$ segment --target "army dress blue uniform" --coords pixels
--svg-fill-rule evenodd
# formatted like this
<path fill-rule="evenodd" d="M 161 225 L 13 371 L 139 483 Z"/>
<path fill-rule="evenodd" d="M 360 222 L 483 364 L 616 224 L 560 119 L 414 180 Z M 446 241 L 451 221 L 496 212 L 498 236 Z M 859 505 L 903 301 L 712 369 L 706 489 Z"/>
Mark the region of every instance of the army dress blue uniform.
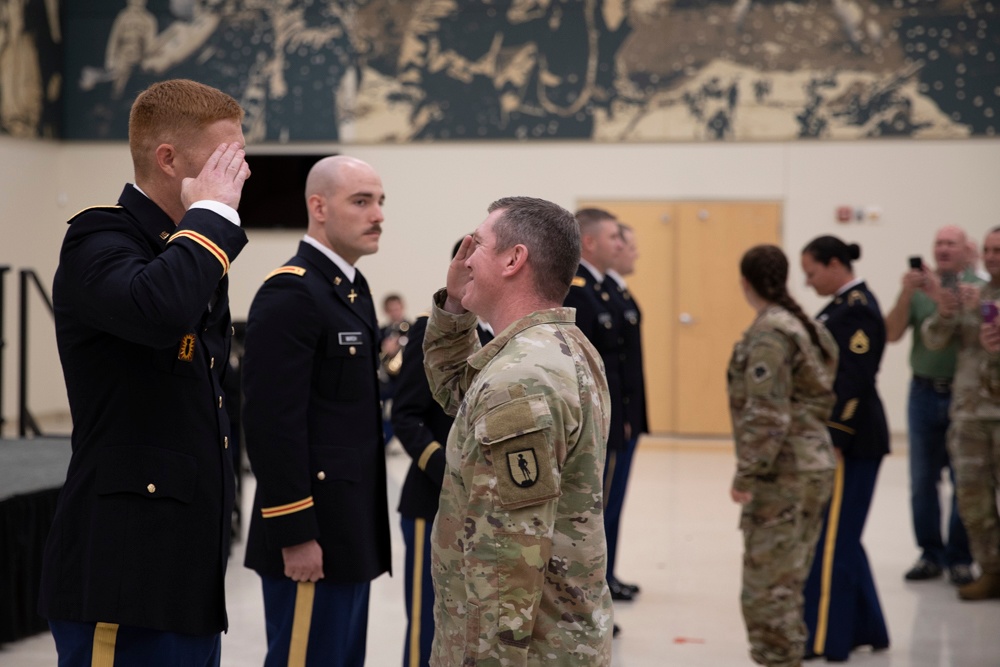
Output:
<path fill-rule="evenodd" d="M 581 263 L 563 305 L 576 309 L 576 324 L 599 353 L 603 361 L 611 399 L 611 422 L 607 446 L 609 456 L 612 451 L 619 452 L 625 448 L 624 427 L 625 412 L 623 399 L 621 366 L 622 336 L 621 313 L 611 304 L 611 296 L 601 281 L 585 266 Z"/>
<path fill-rule="evenodd" d="M 431 395 L 424 366 L 423 342 L 428 320 L 427 315 L 422 315 L 410 327 L 399 373 L 396 379 L 396 393 L 391 418 L 396 436 L 412 460 L 401 490 L 398 508 L 406 550 L 405 563 L 405 596 L 408 624 L 404 645 L 403 667 L 428 666 L 434 630 L 433 616 L 434 596 L 431 574 L 430 529 L 438 509 L 439 497 L 446 466 L 444 446 L 453 422 Z M 480 325 L 478 332 L 481 344 L 485 344 L 494 337 Z"/>
<path fill-rule="evenodd" d="M 888 647 L 889 639 L 875 584 L 861 540 L 882 458 L 889 453 L 889 433 L 883 406 L 877 390 L 876 379 L 886 342 L 885 325 L 877 300 L 862 280 L 845 285 L 816 318 L 825 325 L 837 341 L 840 353 L 834 388 L 837 398 L 829 425 L 832 442 L 842 455 L 835 475 L 833 495 L 816 550 L 816 555 L 805 590 L 805 615 L 809 633 L 806 652 L 834 660 L 846 660 L 855 647 L 867 645 L 879 650 Z"/>
<path fill-rule="evenodd" d="M 266 664 L 285 664 L 297 655 L 306 654 L 306 665 L 361 665 L 364 659 L 369 582 L 391 568 L 385 464 L 377 378 L 378 328 L 370 290 L 359 271 L 352 282 L 342 269 L 310 240 L 300 242 L 297 255 L 268 276 L 255 297 L 248 316 L 243 373 L 245 399 L 244 424 L 247 451 L 258 482 L 244 563 L 262 576 L 269 648 Z M 316 539 L 322 549 L 324 578 L 315 584 L 293 582 L 285 576 L 281 549 Z"/>
<path fill-rule="evenodd" d="M 643 367 L 641 330 L 641 311 L 624 282 L 609 274 L 604 281 L 604 289 L 611 297 L 609 302 L 617 311 L 621 329 L 619 354 L 624 418 L 624 424 L 628 426 L 628 434 L 622 449 L 618 451 L 610 450 L 605 471 L 605 526 L 608 544 L 608 579 L 616 582 L 615 569 L 620 521 L 633 459 L 640 434 L 648 433 L 644 372 Z"/>
<path fill-rule="evenodd" d="M 73 423 L 72 456 L 45 551 L 39 610 L 51 623 L 61 655 L 66 634 L 89 633 L 88 647 L 97 641 L 123 664 L 180 664 L 190 656 L 182 652 L 200 638 L 218 647 L 219 633 L 227 628 L 224 591 L 235 483 L 223 387 L 231 339 L 227 271 L 248 240 L 241 227 L 208 208 L 190 208 L 178 224 L 134 186 L 126 185 L 116 206 L 88 208 L 71 219 L 52 287 L 56 333 Z M 81 655 L 60 664 L 90 664 L 89 656 Z M 148 647 L 158 641 L 156 655 L 129 652 Z"/>

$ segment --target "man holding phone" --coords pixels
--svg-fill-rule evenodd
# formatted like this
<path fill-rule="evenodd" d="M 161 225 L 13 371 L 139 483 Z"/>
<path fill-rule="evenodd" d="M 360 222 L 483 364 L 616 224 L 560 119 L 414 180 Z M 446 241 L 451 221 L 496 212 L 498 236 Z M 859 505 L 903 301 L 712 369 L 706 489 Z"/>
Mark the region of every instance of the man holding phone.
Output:
<path fill-rule="evenodd" d="M 995 319 L 995 307 L 1000 298 L 1000 226 L 986 233 L 983 248 L 984 262 L 991 280 L 975 293 L 963 284 L 961 301 L 948 294 L 938 294 L 938 311 L 923 324 L 921 333 L 929 349 L 943 349 L 957 342 L 959 347 L 950 415 L 952 422 L 948 435 L 948 450 L 953 463 L 958 503 L 968 533 L 970 549 L 982 572 L 980 579 L 958 588 L 959 599 L 967 600 L 1000 599 L 1000 515 L 997 508 L 997 486 L 996 472 L 1000 467 L 1000 359 L 996 353 L 995 325 L 983 324 L 984 315 Z"/>
<path fill-rule="evenodd" d="M 959 344 L 956 340 L 939 350 L 932 350 L 925 344 L 921 331 L 922 323 L 938 311 L 936 300 L 939 296 L 956 303 L 964 291 L 972 301 L 981 282 L 973 272 L 965 270 L 966 234 L 960 227 L 946 226 L 937 231 L 933 249 L 935 270 L 928 268 L 919 257 L 909 257 L 909 269 L 902 278 L 902 288 L 895 304 L 885 318 L 888 342 L 899 341 L 909 327 L 913 330 L 910 363 L 913 372 L 908 398 L 908 422 L 911 504 L 914 534 L 921 553 L 916 563 L 904 576 L 907 581 L 937 579 L 947 567 L 951 583 L 960 586 L 972 582 L 971 559 L 967 536 L 953 493 L 947 535 L 942 535 L 941 506 L 939 488 L 942 470 L 947 468 L 954 484 L 954 476 L 946 444 L 953 383 Z"/>

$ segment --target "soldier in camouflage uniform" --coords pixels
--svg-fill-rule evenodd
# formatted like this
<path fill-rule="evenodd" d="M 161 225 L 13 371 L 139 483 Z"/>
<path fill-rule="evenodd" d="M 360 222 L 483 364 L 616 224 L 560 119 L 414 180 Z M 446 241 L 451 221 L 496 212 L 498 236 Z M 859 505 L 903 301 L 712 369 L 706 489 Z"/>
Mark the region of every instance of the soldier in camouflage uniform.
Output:
<path fill-rule="evenodd" d="M 830 333 L 821 325 L 808 319 L 786 290 L 788 262 L 780 248 L 764 244 L 748 250 L 741 263 L 742 284 L 748 302 L 759 314 L 736 346 L 728 370 L 728 388 L 738 466 L 731 489 L 732 500 L 743 504 L 741 527 L 744 537 L 742 608 L 751 646 L 750 657 L 759 664 L 780 667 L 801 665 L 807 632 L 803 617 L 803 588 L 812 562 L 826 504 L 831 495 L 835 457 L 826 423 L 836 399 L 832 389 L 837 366 L 838 348 Z"/>
<path fill-rule="evenodd" d="M 941 349 L 954 339 L 959 342 L 958 364 L 954 379 L 948 447 L 954 467 L 959 510 L 968 533 L 971 553 L 983 572 L 979 579 L 958 589 L 959 598 L 966 600 L 1000 598 L 1000 516 L 997 509 L 997 481 L 1000 477 L 1000 370 L 996 354 L 985 350 L 979 337 L 983 320 L 980 303 L 1000 303 L 1000 228 L 994 228 L 985 236 L 983 258 L 992 279 L 979 290 L 973 285 L 961 284 L 958 291 L 939 290 L 937 313 L 924 322 L 922 334 L 929 349 Z"/>
<path fill-rule="evenodd" d="M 579 231 L 572 214 L 544 200 L 517 197 L 493 202 L 489 215 L 472 237 L 466 237 L 449 269 L 447 288 L 436 294 L 424 342 L 425 364 L 432 393 L 447 413 L 457 415 L 446 445 L 447 466 L 432 535 L 432 571 L 436 601 L 431 666 L 444 667 L 475 665 L 609 665 L 611 654 L 612 618 L 611 595 L 605 580 L 607 550 L 603 522 L 602 479 L 609 425 L 609 397 L 601 357 L 574 323 L 574 310 L 561 307 L 580 258 Z M 481 348 L 476 332 L 477 314 L 500 335 Z"/>

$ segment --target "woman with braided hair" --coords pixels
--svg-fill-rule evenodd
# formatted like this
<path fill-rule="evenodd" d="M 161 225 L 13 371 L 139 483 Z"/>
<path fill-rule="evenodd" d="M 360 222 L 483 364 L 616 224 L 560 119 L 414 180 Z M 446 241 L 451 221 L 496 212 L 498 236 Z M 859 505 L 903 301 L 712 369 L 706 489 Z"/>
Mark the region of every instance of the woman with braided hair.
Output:
<path fill-rule="evenodd" d="M 800 666 L 805 653 L 807 629 L 803 619 L 803 588 L 811 566 L 825 508 L 830 498 L 836 464 L 827 423 L 836 397 L 832 391 L 838 356 L 837 344 L 824 326 L 810 320 L 787 292 L 788 261 L 781 249 L 772 245 L 757 245 L 746 252 L 741 261 L 741 284 L 745 298 L 758 315 L 734 349 L 728 370 L 728 388 L 737 460 L 736 470 L 730 497 L 742 505 L 741 528 L 744 535 L 744 557 L 741 602 L 751 648 L 750 656 L 756 663 L 776 667 Z"/>
<path fill-rule="evenodd" d="M 807 283 L 821 296 L 832 297 L 817 319 L 827 327 L 839 346 L 839 360 L 834 387 L 837 399 L 828 425 L 838 461 L 830 505 L 817 547 L 817 555 L 805 588 L 805 618 L 809 631 L 807 655 L 823 656 L 829 661 L 846 661 L 854 647 L 867 646 L 879 651 L 889 646 L 888 633 L 871 570 L 861 540 L 882 458 L 889 452 L 889 433 L 883 406 L 877 390 L 876 379 L 886 342 L 886 327 L 877 300 L 862 280 L 855 277 L 851 262 L 860 258 L 861 248 L 833 236 L 819 236 L 804 247 L 800 260 Z"/>

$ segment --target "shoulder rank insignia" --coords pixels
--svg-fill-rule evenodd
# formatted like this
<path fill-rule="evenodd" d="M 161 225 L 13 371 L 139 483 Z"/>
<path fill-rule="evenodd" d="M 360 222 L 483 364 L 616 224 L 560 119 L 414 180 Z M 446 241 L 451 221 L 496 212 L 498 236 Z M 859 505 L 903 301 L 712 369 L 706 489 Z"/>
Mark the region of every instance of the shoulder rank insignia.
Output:
<path fill-rule="evenodd" d="M 584 287 L 586 283 L 585 279 L 581 276 L 577 276 L 572 279 L 571 285 L 574 287 Z"/>
<path fill-rule="evenodd" d="M 266 282 L 274 276 L 282 274 L 293 274 L 300 277 L 304 276 L 306 272 L 305 268 L 290 265 L 286 265 L 272 271 L 265 277 L 264 282 Z"/>
<path fill-rule="evenodd" d="M 87 207 L 80 210 L 72 216 L 69 220 L 71 222 L 76 218 L 85 213 L 89 211 L 96 210 L 115 210 L 122 209 L 123 207 L 114 203 L 113 205 L 96 205 Z"/>
<path fill-rule="evenodd" d="M 864 354 L 868 352 L 870 348 L 870 344 L 869 339 L 863 330 L 859 329 L 852 336 L 849 342 L 849 347 L 850 351 L 856 354 Z"/>
<path fill-rule="evenodd" d="M 862 291 L 858 290 L 852 290 L 847 297 L 848 305 L 851 306 L 857 303 L 867 306 L 868 302 L 866 297 Z"/>
<path fill-rule="evenodd" d="M 514 452 L 507 452 L 508 469 L 512 480 L 518 487 L 527 488 L 533 486 L 536 482 L 538 478 L 538 468 L 536 459 L 534 449 L 525 449 Z"/>

